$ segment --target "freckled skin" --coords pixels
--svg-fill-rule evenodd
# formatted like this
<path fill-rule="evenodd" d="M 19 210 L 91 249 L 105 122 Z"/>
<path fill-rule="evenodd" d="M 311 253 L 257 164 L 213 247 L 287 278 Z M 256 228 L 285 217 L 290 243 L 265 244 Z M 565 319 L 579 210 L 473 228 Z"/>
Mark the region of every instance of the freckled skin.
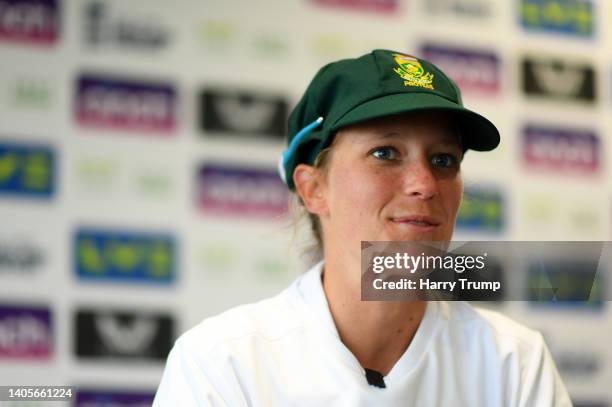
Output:
<path fill-rule="evenodd" d="M 462 155 L 460 138 L 451 130 L 447 116 L 441 113 L 419 113 L 377 119 L 340 130 L 332 146 L 323 191 L 328 212 L 320 215 L 326 246 L 344 245 L 348 243 L 373 240 L 416 241 L 449 241 L 452 237 L 456 215 L 461 201 L 463 184 L 459 168 Z M 402 217 L 416 215 L 428 216 L 435 221 L 436 227 L 428 228 L 396 220 Z M 381 146 L 388 149 L 372 151 Z"/>

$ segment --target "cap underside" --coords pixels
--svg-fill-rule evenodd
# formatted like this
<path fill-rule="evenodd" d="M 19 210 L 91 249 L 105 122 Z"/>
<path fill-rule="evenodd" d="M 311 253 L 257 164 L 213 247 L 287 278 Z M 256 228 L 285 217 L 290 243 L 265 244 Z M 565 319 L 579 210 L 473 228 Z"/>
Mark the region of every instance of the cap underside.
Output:
<path fill-rule="evenodd" d="M 418 111 L 444 111 L 452 113 L 460 129 L 465 148 L 480 151 L 487 151 L 492 150 L 499 144 L 500 138 L 498 130 L 488 119 L 445 98 L 434 94 L 421 92 L 412 92 L 387 95 L 365 102 L 349 111 L 333 124 L 332 130 L 336 130 L 342 127 L 376 118 Z"/>

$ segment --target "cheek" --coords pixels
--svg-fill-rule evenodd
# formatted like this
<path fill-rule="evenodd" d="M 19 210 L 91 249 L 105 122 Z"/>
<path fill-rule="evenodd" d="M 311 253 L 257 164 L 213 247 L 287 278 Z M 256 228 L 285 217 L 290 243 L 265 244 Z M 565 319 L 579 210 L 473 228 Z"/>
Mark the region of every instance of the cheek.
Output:
<path fill-rule="evenodd" d="M 452 221 L 454 222 L 462 199 L 463 193 L 463 184 L 462 180 L 459 175 L 455 180 L 450 181 L 444 185 L 443 196 L 447 198 L 444 200 L 444 204 L 447 214 L 452 217 Z"/>
<path fill-rule="evenodd" d="M 363 215 L 371 218 L 386 199 L 389 192 L 394 190 L 391 184 L 393 179 L 377 171 L 353 165 L 349 167 L 337 168 L 335 172 L 329 174 L 334 181 L 331 185 L 331 189 L 333 193 L 330 204 L 330 215 L 334 218 L 334 208 L 336 217 L 348 217 L 355 226 L 364 221 Z M 355 222 L 356 217 L 360 222 Z"/>

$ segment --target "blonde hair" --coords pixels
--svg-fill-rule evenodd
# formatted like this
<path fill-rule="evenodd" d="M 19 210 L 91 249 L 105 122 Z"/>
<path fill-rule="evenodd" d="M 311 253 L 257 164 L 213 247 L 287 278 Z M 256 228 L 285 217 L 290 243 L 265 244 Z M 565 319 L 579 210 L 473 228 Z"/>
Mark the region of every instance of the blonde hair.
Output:
<path fill-rule="evenodd" d="M 323 257 L 323 233 L 319 217 L 315 214 L 308 212 L 304 205 L 302 200 L 296 191 L 292 193 L 293 197 L 290 201 L 289 209 L 292 216 L 292 223 L 294 234 L 294 240 L 299 225 L 307 218 L 310 233 L 314 240 L 312 244 L 306 247 L 302 252 L 302 256 L 310 259 L 312 263 L 320 261 Z M 319 169 L 326 173 L 329 160 L 329 155 L 331 151 L 331 145 L 319 152 L 312 166 Z"/>

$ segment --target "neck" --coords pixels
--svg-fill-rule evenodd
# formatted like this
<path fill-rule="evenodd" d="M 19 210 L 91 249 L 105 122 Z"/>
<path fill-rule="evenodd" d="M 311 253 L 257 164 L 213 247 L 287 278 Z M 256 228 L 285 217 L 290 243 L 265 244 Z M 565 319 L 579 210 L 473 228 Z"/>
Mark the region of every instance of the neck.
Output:
<path fill-rule="evenodd" d="M 359 260 L 342 259 L 338 256 L 330 256 L 326 259 L 323 277 L 323 287 L 335 325 L 342 341 L 358 360 L 362 367 L 376 370 L 386 375 L 403 354 L 411 342 L 424 315 L 426 304 L 422 301 L 361 301 L 360 265 Z"/>

